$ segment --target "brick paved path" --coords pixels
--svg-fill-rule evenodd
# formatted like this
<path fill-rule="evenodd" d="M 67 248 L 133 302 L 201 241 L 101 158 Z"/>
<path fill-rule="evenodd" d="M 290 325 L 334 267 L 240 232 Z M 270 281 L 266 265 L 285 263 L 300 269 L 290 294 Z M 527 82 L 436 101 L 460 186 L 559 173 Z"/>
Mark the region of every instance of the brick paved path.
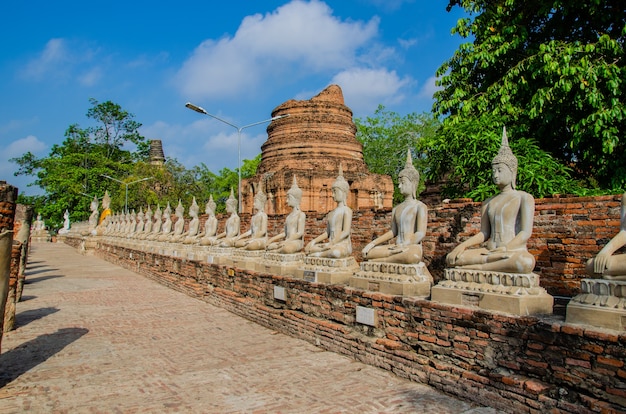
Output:
<path fill-rule="evenodd" d="M 17 330 L 5 334 L 0 362 L 0 413 L 296 413 L 496 413 L 493 409 L 477 407 L 440 393 L 429 387 L 398 378 L 387 372 L 320 349 L 309 343 L 277 333 L 203 302 L 171 290 L 145 278 L 94 257 L 83 256 L 64 244 L 33 244 L 23 299 L 17 306 Z"/>

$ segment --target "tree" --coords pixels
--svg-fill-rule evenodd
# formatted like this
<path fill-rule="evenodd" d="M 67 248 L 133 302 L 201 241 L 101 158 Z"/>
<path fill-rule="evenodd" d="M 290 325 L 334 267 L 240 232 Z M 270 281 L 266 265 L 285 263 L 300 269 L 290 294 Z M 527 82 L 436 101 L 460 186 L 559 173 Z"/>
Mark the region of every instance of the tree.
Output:
<path fill-rule="evenodd" d="M 446 116 L 444 127 L 448 132 L 440 136 L 439 149 L 445 151 L 445 140 L 450 138 L 454 128 L 464 123 L 470 129 L 494 132 L 506 125 L 511 133 L 512 145 L 516 139 L 524 139 L 563 164 L 571 167 L 575 177 L 587 179 L 587 183 L 609 191 L 626 187 L 626 142 L 623 137 L 626 128 L 626 57 L 625 53 L 626 29 L 626 9 L 620 0 L 595 0 L 584 2 L 566 2 L 554 0 L 505 0 L 496 2 L 484 0 L 449 0 L 448 10 L 459 5 L 469 13 L 469 17 L 459 20 L 452 32 L 474 41 L 462 45 L 438 70 L 440 91 L 436 92 L 434 109 L 437 115 Z M 472 163 L 483 166 L 485 160 L 478 153 Z M 463 146 L 472 144 L 456 134 L 460 142 L 451 144 Z"/>
<path fill-rule="evenodd" d="M 394 183 L 394 203 L 400 202 L 402 197 L 397 187 L 398 174 L 405 166 L 407 149 L 411 150 L 413 159 L 417 169 L 423 174 L 428 168 L 429 164 L 423 156 L 427 147 L 433 139 L 440 123 L 433 115 L 412 113 L 403 117 L 394 112 L 386 110 L 384 106 L 379 105 L 372 117 L 368 117 L 364 120 L 355 119 L 357 130 L 356 138 L 363 144 L 364 159 L 369 170 L 374 173 L 390 175 Z M 422 189 L 424 180 L 422 176 L 420 189 Z"/>
<path fill-rule="evenodd" d="M 76 124 L 71 124 L 65 132 L 65 138 L 62 144 L 54 144 L 48 156 L 39 158 L 28 152 L 20 157 L 10 160 L 18 164 L 18 169 L 15 175 L 30 175 L 36 177 L 33 185 L 38 185 L 45 191 L 45 195 L 34 200 L 39 213 L 47 220 L 52 227 L 60 227 L 63 221 L 63 214 L 66 209 L 71 212 L 71 221 L 85 220 L 90 214 L 89 205 L 94 196 L 101 198 L 110 184 L 102 175 L 107 175 L 121 179 L 132 173 L 133 165 L 130 160 L 142 158 L 141 153 L 122 149 L 125 143 L 132 138 L 132 143 L 142 147 L 144 139 L 136 130 L 141 124 L 130 122 L 132 115 L 120 110 L 119 106 L 108 102 L 101 104 L 91 99 L 93 106 L 87 114 L 99 114 L 94 119 L 100 120 L 105 125 L 111 122 L 116 125 L 112 130 L 111 139 L 103 139 L 105 126 L 82 129 Z"/>

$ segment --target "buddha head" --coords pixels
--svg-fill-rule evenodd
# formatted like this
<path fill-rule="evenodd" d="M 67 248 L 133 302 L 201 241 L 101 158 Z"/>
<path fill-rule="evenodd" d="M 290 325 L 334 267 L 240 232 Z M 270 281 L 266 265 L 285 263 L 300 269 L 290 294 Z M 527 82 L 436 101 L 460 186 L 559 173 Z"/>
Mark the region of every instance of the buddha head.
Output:
<path fill-rule="evenodd" d="M 196 201 L 195 197 L 193 197 L 192 203 L 189 209 L 189 213 L 191 217 L 197 218 L 198 216 L 199 211 L 199 207 Z"/>
<path fill-rule="evenodd" d="M 263 191 L 263 183 L 262 180 L 259 184 L 257 194 L 255 194 L 254 199 L 254 208 L 258 211 L 263 211 L 265 206 L 265 204 L 267 201 L 267 197 L 265 193 Z"/>
<path fill-rule="evenodd" d="M 400 172 L 398 176 L 399 181 L 399 185 L 402 193 L 406 195 L 411 193 L 415 197 L 416 190 L 419 184 L 420 176 L 419 172 L 415 168 L 413 164 L 410 149 L 407 149 L 407 156 L 405 166 Z"/>
<path fill-rule="evenodd" d="M 210 195 L 210 197 L 208 201 L 205 206 L 205 213 L 210 216 L 214 216 L 216 207 L 216 204 L 213 199 L 212 195 Z"/>
<path fill-rule="evenodd" d="M 511 173 L 511 185 L 514 190 L 516 186 L 516 178 L 518 165 L 518 161 L 517 159 L 510 149 L 507 135 L 505 126 L 503 130 L 501 145 L 498 154 L 494 158 L 492 162 L 492 166 L 495 170 L 498 165 L 504 165 L 508 168 Z"/>
<path fill-rule="evenodd" d="M 337 202 L 341 201 L 345 201 L 349 190 L 349 183 L 344 179 L 343 174 L 342 166 L 340 163 L 339 168 L 338 176 L 333 183 L 331 188 L 333 191 L 333 196 Z"/>
<path fill-rule="evenodd" d="M 302 198 L 303 192 L 298 186 L 297 181 L 295 173 L 293 176 L 293 180 L 291 188 L 287 192 L 287 204 L 292 207 L 296 207 L 299 206 Z M 292 202 L 289 201 L 292 200 Z"/>
<path fill-rule="evenodd" d="M 238 207 L 238 202 L 236 198 L 234 196 L 234 192 L 232 188 L 231 187 L 231 191 L 229 197 L 226 201 L 226 209 L 229 213 L 233 214 L 237 213 Z"/>

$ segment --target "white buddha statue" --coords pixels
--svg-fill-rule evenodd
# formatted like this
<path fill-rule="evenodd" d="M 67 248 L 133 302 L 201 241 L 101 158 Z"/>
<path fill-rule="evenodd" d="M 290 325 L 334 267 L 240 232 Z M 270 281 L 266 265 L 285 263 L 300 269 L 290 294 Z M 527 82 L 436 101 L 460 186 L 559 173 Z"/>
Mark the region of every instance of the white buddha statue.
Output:
<path fill-rule="evenodd" d="M 283 254 L 291 254 L 300 252 L 304 246 L 304 233 L 306 222 L 306 218 L 305 213 L 301 211 L 300 207 L 303 191 L 298 187 L 295 174 L 294 173 L 292 186 L 287 193 L 287 204 L 292 209 L 286 218 L 283 232 L 270 238 L 266 250 Z"/>

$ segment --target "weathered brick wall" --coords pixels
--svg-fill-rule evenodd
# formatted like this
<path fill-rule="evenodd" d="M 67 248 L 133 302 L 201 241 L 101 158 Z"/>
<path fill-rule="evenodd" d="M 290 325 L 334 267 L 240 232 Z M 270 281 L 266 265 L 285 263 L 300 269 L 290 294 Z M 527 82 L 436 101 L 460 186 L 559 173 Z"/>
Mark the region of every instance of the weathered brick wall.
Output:
<path fill-rule="evenodd" d="M 380 294 L 338 285 L 315 284 L 291 278 L 241 270 L 147 253 L 99 243 L 95 253 L 107 260 L 142 274 L 172 288 L 201 299 L 275 330 L 301 338 L 331 351 L 348 355 L 366 363 L 389 370 L 402 377 L 425 383 L 451 394 L 509 412 L 521 413 L 568 412 L 626 412 L 626 334 L 563 323 L 562 316 L 540 317 L 517 317 L 441 304 L 425 300 Z M 357 306 L 373 309 L 377 316 L 376 327 L 364 325 L 355 322 Z M 275 300 L 273 294 L 274 285 L 286 289 L 286 302 Z"/>
<path fill-rule="evenodd" d="M 1 346 L 2 333 L 4 330 L 4 320 L 6 300 L 9 295 L 9 281 L 11 268 L 13 229 L 18 189 L 4 181 L 0 181 L 0 234 L 4 234 L 4 237 L 0 236 L 0 344 Z"/>

